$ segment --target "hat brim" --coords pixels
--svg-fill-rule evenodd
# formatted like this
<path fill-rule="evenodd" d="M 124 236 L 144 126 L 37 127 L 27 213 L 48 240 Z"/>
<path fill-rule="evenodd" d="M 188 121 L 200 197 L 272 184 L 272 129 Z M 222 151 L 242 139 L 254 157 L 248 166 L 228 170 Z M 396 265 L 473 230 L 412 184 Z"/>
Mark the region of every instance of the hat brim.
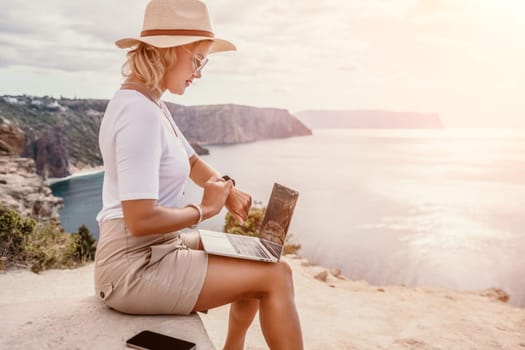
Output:
<path fill-rule="evenodd" d="M 154 36 L 135 38 L 125 38 L 115 41 L 116 46 L 123 49 L 132 47 L 137 45 L 141 42 L 160 48 L 172 47 L 189 44 L 190 43 L 203 40 L 213 40 L 209 53 L 213 53 L 227 51 L 235 51 L 236 49 L 235 45 L 227 40 L 202 36 L 170 36 L 166 35 L 164 36 Z"/>

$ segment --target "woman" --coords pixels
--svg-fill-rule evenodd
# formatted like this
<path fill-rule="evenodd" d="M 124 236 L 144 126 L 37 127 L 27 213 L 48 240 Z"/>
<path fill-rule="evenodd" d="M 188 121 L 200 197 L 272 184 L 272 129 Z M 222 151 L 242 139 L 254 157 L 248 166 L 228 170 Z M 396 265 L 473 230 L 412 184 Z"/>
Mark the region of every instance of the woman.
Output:
<path fill-rule="evenodd" d="M 246 219 L 252 197 L 235 187 L 231 180 L 224 180 L 219 173 L 197 156 L 173 121 L 167 107 L 160 99 L 165 90 L 181 96 L 196 77 L 200 78 L 208 54 L 236 49 L 234 45 L 213 35 L 206 6 L 198 0 L 151 0 L 146 8 L 143 30 L 140 37 L 123 39 L 116 42 L 119 48 L 131 48 L 123 70 L 126 80 L 108 104 L 100 129 L 99 142 L 104 162 L 103 207 L 97 217 L 100 229 L 95 268 L 96 291 L 108 306 L 123 312 L 135 314 L 187 314 L 231 303 L 228 332 L 224 349 L 242 349 L 247 330 L 258 310 L 265 339 L 271 349 L 302 349 L 302 339 L 299 321 L 295 305 L 291 270 L 285 262 L 273 264 L 208 255 L 203 251 L 197 231 L 180 234 L 179 230 L 191 227 L 219 213 L 224 206 L 239 220 Z M 184 185 L 188 177 L 203 189 L 202 201 L 180 208 Z"/>

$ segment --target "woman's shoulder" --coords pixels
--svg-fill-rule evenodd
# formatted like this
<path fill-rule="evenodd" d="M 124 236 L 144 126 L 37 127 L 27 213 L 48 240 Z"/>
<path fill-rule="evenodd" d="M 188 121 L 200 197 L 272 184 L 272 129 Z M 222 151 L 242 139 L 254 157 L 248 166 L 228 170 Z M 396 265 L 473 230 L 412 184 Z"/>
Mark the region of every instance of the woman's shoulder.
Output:
<path fill-rule="evenodd" d="M 156 116 L 160 109 L 152 102 L 136 90 L 121 90 L 123 89 L 117 91 L 109 102 L 107 107 L 106 114 L 125 115 L 129 118 L 151 118 Z"/>
<path fill-rule="evenodd" d="M 113 97 L 110 101 L 110 103 L 124 107 L 130 106 L 134 108 L 139 108 L 143 110 L 149 110 L 154 111 L 158 110 L 158 106 L 157 106 L 151 101 L 146 97 L 139 92 L 135 90 L 127 89 L 121 89 L 116 91 Z"/>

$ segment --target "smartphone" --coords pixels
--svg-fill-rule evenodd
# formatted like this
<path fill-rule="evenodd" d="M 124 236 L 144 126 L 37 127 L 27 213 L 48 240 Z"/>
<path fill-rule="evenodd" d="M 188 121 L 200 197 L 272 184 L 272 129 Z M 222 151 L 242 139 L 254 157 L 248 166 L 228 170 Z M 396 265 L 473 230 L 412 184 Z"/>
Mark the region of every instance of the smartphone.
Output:
<path fill-rule="evenodd" d="M 147 330 L 144 330 L 126 341 L 127 346 L 135 349 L 144 350 L 191 350 L 196 349 L 196 344 L 180 339 Z"/>

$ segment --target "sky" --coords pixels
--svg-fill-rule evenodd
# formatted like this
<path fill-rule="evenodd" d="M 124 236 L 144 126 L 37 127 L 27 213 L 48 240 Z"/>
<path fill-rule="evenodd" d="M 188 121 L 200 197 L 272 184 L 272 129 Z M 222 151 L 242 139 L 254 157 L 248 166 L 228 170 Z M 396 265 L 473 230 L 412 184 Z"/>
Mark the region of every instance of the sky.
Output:
<path fill-rule="evenodd" d="M 215 36 L 234 42 L 239 51 L 212 54 L 201 79 L 196 80 L 183 96 L 164 94 L 164 100 L 185 105 L 199 105 L 231 103 L 253 106 L 283 108 L 293 113 L 311 109 L 343 110 L 348 109 L 376 109 L 439 114 L 445 125 L 451 128 L 525 128 L 525 0 L 214 0 L 207 3 Z M 69 0 L 0 0 L 0 95 L 27 95 L 109 99 L 122 82 L 120 68 L 125 58 L 125 51 L 114 47 L 114 40 L 136 36 L 141 32 L 145 0 L 109 0 L 105 1 Z"/>

